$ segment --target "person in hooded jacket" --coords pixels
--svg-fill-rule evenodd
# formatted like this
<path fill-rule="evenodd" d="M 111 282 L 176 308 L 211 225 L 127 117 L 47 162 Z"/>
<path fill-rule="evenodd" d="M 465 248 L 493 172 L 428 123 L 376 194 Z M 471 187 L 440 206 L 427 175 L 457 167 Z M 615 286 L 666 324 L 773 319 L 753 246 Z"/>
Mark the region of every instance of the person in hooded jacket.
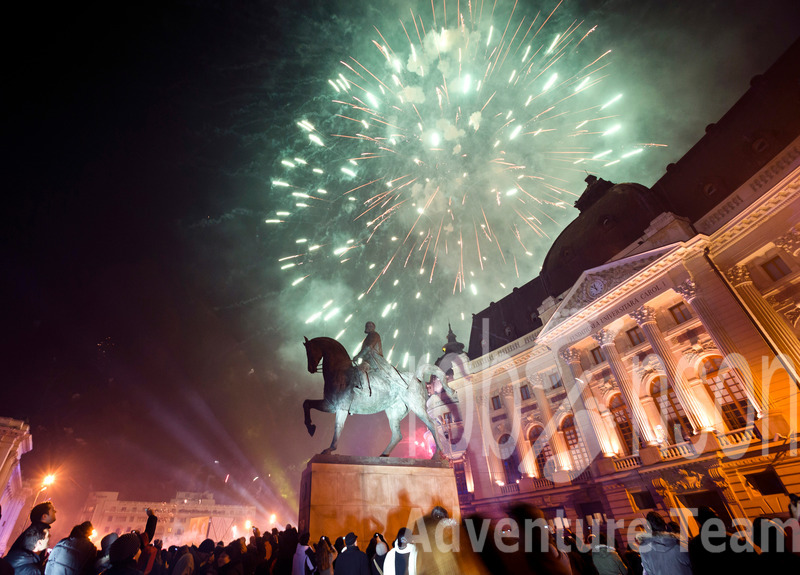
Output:
<path fill-rule="evenodd" d="M 592 550 L 592 561 L 599 575 L 628 575 L 628 569 L 617 552 L 613 547 L 608 546 L 607 535 L 602 531 L 598 536 L 598 542 Z"/>
<path fill-rule="evenodd" d="M 293 559 L 292 568 L 292 575 L 305 575 L 314 571 L 315 567 L 308 543 L 310 536 L 309 532 L 304 532 L 299 535 L 298 541 Z"/>
<path fill-rule="evenodd" d="M 46 549 L 49 542 L 50 532 L 49 528 L 34 524 L 25 529 L 15 542 L 15 546 L 11 550 L 5 557 L 6 560 L 14 570 L 15 575 L 43 575 L 44 570 L 40 556 L 40 552 Z"/>
<path fill-rule="evenodd" d="M 384 562 L 384 575 L 417 575 L 417 548 L 411 541 L 411 531 L 404 527 L 399 530 L 392 549 L 386 554 L 386 558 Z"/>
<path fill-rule="evenodd" d="M 51 552 L 45 567 L 45 575 L 93 575 L 94 566 L 97 556 L 97 549 L 90 539 L 93 529 L 91 522 L 87 522 L 74 526 L 69 536 L 57 543 Z"/>
<path fill-rule="evenodd" d="M 681 548 L 680 537 L 676 534 L 669 532 L 665 521 L 659 513 L 652 511 L 647 514 L 646 518 L 649 527 L 649 531 L 636 536 L 644 572 L 648 575 L 693 575 L 692 566 L 688 554 Z"/>

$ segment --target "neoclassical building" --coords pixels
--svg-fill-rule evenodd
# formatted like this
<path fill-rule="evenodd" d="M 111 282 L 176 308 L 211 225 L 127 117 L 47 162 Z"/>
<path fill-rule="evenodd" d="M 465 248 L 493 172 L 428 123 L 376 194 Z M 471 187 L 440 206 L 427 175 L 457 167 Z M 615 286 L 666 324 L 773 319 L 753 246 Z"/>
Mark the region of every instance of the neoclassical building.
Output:
<path fill-rule="evenodd" d="M 686 517 L 693 506 L 711 504 L 725 520 L 785 512 L 789 493 L 800 493 L 800 459 L 797 452 L 800 369 L 800 42 L 796 42 L 765 74 L 753 79 L 750 89 L 719 122 L 708 127 L 705 136 L 652 187 L 607 182 L 592 176 L 576 205 L 580 214 L 552 244 L 539 276 L 475 316 L 467 354 L 452 353 L 439 360 L 457 397 L 434 395 L 428 405 L 456 470 L 463 514 L 475 512 L 497 517 L 514 501 L 532 502 L 557 523 L 592 517 L 630 521 L 654 510 Z"/>
<path fill-rule="evenodd" d="M 2 508 L 2 518 L 0 518 L 0 555 L 5 554 L 8 545 L 18 533 L 18 523 L 28 522 L 28 513 L 26 509 L 26 503 L 31 495 L 31 490 L 25 486 L 22 477 L 20 465 L 20 458 L 32 449 L 32 439 L 29 423 L 10 418 L 0 417 L 0 485 L 2 489 L 0 496 L 0 508 Z"/>

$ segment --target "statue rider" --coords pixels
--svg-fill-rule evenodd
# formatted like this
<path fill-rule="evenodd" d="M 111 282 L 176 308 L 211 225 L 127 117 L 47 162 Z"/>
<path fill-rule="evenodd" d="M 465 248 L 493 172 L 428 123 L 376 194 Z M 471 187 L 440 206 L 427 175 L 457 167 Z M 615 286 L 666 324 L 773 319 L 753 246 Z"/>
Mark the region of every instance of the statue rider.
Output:
<path fill-rule="evenodd" d="M 353 361 L 358 365 L 359 369 L 365 373 L 368 383 L 370 377 L 377 377 L 384 376 L 389 382 L 396 383 L 406 390 L 409 384 L 404 380 L 396 369 L 383 357 L 382 348 L 381 337 L 375 330 L 375 325 L 372 321 L 368 321 L 365 325 L 365 332 L 366 336 L 363 341 L 360 351 L 354 356 Z"/>

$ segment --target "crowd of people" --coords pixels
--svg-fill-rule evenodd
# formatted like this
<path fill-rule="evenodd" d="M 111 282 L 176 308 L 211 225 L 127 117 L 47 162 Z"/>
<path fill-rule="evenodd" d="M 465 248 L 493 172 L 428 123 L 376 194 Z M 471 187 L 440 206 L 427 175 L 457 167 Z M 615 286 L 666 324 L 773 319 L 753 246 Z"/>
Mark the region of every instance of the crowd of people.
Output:
<path fill-rule="evenodd" d="M 89 521 L 77 525 L 48 552 L 50 528 L 56 517 L 56 509 L 50 501 L 35 506 L 30 514 L 31 524 L 18 536 L 0 563 L 0 575 L 423 575 L 545 574 L 562 575 L 703 575 L 719 571 L 729 575 L 769 570 L 774 573 L 800 573 L 800 529 L 792 529 L 800 515 L 800 499 L 792 495 L 790 528 L 768 519 L 757 520 L 749 531 L 730 532 L 711 507 L 700 507 L 697 518 L 701 533 L 691 538 L 681 538 L 680 526 L 655 512 L 648 513 L 645 524 L 621 552 L 613 534 L 599 530 L 584 537 L 567 529 L 553 529 L 540 509 L 523 503 L 510 509 L 508 518 L 518 529 L 501 529 L 490 536 L 487 520 L 475 516 L 457 523 L 439 506 L 411 528 L 401 528 L 389 544 L 382 533 L 373 533 L 363 552 L 357 534 L 352 531 L 332 541 L 324 535 L 311 544 L 308 532 L 299 533 L 292 525 L 262 533 L 255 527 L 249 538 L 241 537 L 227 543 L 206 539 L 197 545 L 163 548 L 160 540 L 154 539 L 158 518 L 148 509 L 144 530 L 122 534 L 110 533 L 101 539 L 99 548 L 92 542 L 93 528 Z"/>

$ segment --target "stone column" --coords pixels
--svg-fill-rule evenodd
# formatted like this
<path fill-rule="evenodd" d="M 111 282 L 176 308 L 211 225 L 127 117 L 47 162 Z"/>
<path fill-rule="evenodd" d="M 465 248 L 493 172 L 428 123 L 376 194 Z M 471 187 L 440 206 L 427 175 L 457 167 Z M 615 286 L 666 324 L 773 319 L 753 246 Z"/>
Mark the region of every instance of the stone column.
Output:
<path fill-rule="evenodd" d="M 486 395 L 480 394 L 477 398 L 478 405 L 483 407 L 478 409 L 477 421 L 480 428 L 480 439 L 483 449 L 483 455 L 491 484 L 501 484 L 505 482 L 505 474 L 502 462 L 499 458 L 499 446 L 494 434 L 494 425 L 488 412 L 488 405 L 489 399 Z M 476 457 L 480 455 L 476 450 Z M 468 453 L 473 450 L 467 450 Z"/>
<path fill-rule="evenodd" d="M 736 345 L 728 334 L 727 330 L 721 325 L 703 297 L 699 295 L 695 281 L 688 279 L 673 289 L 684 299 L 703 324 L 712 340 L 727 362 L 736 370 L 742 385 L 744 393 L 755 410 L 757 419 L 761 418 L 766 407 L 763 399 L 760 385 L 754 380 L 752 371 L 744 357 L 738 353 Z"/>
<path fill-rule="evenodd" d="M 653 428 L 645 413 L 639 400 L 638 393 L 634 388 L 632 381 L 614 342 L 616 332 L 608 329 L 603 329 L 592 336 L 601 347 L 624 399 L 632 415 L 636 433 L 641 436 L 646 445 L 652 446 L 657 444 L 657 438 Z"/>
<path fill-rule="evenodd" d="M 555 459 L 557 464 L 557 470 L 569 469 L 571 466 L 571 460 L 563 433 L 558 430 L 557 423 L 554 418 L 552 409 L 544 391 L 544 381 L 541 374 L 536 374 L 529 380 L 545 424 L 544 433 L 550 444 Z"/>
<path fill-rule="evenodd" d="M 777 311 L 769 304 L 754 285 L 751 277 L 746 267 L 742 265 L 736 265 L 728 271 L 726 275 L 756 320 L 781 354 L 788 360 L 789 365 L 785 366 L 795 380 L 799 382 L 798 371 L 800 364 L 800 342 L 790 327 Z"/>
<path fill-rule="evenodd" d="M 677 369 L 677 363 L 673 354 L 661 331 L 657 325 L 655 311 L 650 306 L 643 306 L 630 314 L 641 328 L 648 342 L 663 366 L 669 384 L 675 391 L 678 399 L 683 407 L 695 433 L 711 428 L 711 423 L 702 406 L 692 392 L 691 388 L 682 371 Z"/>
<path fill-rule="evenodd" d="M 593 459 L 599 452 L 606 456 L 614 456 L 615 452 L 607 428 L 602 420 L 596 400 L 589 387 L 589 383 L 581 378 L 583 372 L 580 361 L 580 353 L 578 349 L 566 347 L 562 349 L 559 354 L 561 358 L 569 367 L 569 372 L 572 377 L 572 385 L 568 387 L 569 391 L 568 396 L 572 401 L 574 416 L 584 432 L 583 436 L 589 440 L 589 453 Z"/>
<path fill-rule="evenodd" d="M 519 458 L 519 470 L 524 476 L 531 477 L 535 477 L 535 466 L 533 462 L 534 458 L 530 454 L 531 449 L 524 434 L 521 423 L 520 403 L 515 403 L 515 393 L 519 393 L 517 388 L 513 385 L 508 385 L 502 389 L 500 393 L 502 402 L 511 425 L 510 435 L 515 439 L 516 447 L 516 451 Z"/>

